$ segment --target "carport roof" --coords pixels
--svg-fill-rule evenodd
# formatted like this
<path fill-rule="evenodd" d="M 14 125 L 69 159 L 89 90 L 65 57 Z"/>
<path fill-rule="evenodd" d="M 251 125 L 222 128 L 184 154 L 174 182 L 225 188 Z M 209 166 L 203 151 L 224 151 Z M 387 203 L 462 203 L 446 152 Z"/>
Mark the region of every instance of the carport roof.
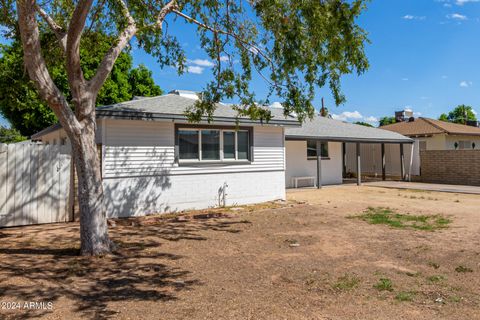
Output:
<path fill-rule="evenodd" d="M 413 140 L 398 133 L 381 129 L 348 123 L 316 115 L 312 120 L 306 120 L 302 127 L 286 128 L 285 135 L 287 140 L 307 140 L 307 139 L 328 141 L 349 142 L 380 143 L 413 143 Z"/>

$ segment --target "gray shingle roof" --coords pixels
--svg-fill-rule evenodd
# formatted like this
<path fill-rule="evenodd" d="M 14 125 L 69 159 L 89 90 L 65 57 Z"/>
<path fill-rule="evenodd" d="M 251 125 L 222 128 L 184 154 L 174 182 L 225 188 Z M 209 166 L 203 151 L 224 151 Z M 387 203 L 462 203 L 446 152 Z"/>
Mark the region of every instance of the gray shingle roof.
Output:
<path fill-rule="evenodd" d="M 301 127 L 295 128 L 287 128 L 285 133 L 287 139 L 291 140 L 318 139 L 331 141 L 354 142 L 385 142 L 398 143 L 402 142 L 407 143 L 412 143 L 413 140 L 400 134 L 385 130 L 347 123 L 319 116 L 315 116 L 311 121 L 307 120 Z"/>
<path fill-rule="evenodd" d="M 184 97 L 177 94 L 167 94 L 162 96 L 143 98 L 106 106 L 97 107 L 97 116 L 102 117 L 122 118 L 133 119 L 137 118 L 144 119 L 186 119 L 184 114 L 186 110 L 194 105 L 195 100 L 190 98 Z M 221 122 L 235 122 L 237 115 L 237 111 L 230 106 L 219 102 L 213 115 L 213 120 Z M 299 126 L 298 121 L 293 117 L 285 117 L 283 114 L 283 109 L 277 108 L 270 108 L 272 115 L 272 119 L 268 122 L 271 124 L 290 125 Z M 239 117 L 239 123 L 258 123 L 261 121 L 253 121 L 246 117 Z"/>

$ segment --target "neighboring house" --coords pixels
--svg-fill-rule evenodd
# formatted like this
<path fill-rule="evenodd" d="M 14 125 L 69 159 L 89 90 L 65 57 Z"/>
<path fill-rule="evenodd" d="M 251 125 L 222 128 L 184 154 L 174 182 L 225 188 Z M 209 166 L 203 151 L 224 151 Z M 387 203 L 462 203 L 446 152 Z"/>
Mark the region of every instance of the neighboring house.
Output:
<path fill-rule="evenodd" d="M 419 142 L 419 150 L 457 150 L 480 149 L 480 128 L 476 127 L 420 117 L 403 122 L 382 126 L 381 129 L 396 132 L 409 137 Z"/>
<path fill-rule="evenodd" d="M 273 117 L 267 124 L 243 117 L 237 118 L 237 111 L 225 104 L 218 104 L 211 124 L 204 120 L 198 124 L 189 124 L 184 114 L 185 110 L 194 105 L 196 96 L 193 92 L 177 91 L 163 96 L 133 100 L 128 102 L 97 108 L 97 142 L 101 151 L 102 169 L 106 205 L 109 216 L 116 217 L 228 205 L 227 206 L 255 203 L 285 198 L 285 187 L 291 187 L 292 178 L 305 176 L 320 180 L 322 184 L 341 184 L 343 172 L 342 142 L 367 143 L 412 143 L 410 139 L 392 132 L 350 124 L 318 116 L 301 127 L 295 117 L 284 117 L 282 108 L 271 108 Z M 59 125 L 54 125 L 36 134 L 31 138 L 49 144 L 69 144 L 65 134 Z M 316 157 L 321 153 L 324 158 Z"/>

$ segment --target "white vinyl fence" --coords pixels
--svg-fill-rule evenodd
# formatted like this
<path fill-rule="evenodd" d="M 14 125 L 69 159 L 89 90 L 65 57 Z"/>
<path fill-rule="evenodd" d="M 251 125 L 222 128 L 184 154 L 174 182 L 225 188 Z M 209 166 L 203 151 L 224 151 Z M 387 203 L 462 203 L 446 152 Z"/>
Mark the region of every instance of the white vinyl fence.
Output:
<path fill-rule="evenodd" d="M 67 146 L 27 144 L 0 145 L 0 227 L 47 223 L 62 222 L 70 221 L 70 170 L 71 158 Z"/>

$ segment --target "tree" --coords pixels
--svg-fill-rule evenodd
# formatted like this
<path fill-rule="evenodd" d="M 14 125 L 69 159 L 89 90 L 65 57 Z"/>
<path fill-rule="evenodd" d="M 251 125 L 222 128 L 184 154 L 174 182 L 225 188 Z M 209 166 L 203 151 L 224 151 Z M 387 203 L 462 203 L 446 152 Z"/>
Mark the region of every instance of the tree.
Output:
<path fill-rule="evenodd" d="M 8 128 L 1 126 L 0 127 L 0 143 L 4 143 L 6 144 L 11 143 L 15 143 L 20 142 L 25 140 L 27 139 L 23 136 L 16 130 L 12 128 Z"/>
<path fill-rule="evenodd" d="M 270 0 L 242 1 L 127 0 L 95 1 L 91 0 L 53 1 L 42 7 L 33 0 L 18 0 L 15 8 L 11 0 L 3 0 L 4 8 L 0 22 L 9 27 L 9 32 L 14 32 L 13 17 L 17 14 L 26 68 L 39 94 L 53 111 L 70 139 L 78 178 L 79 193 L 81 254 L 95 255 L 109 252 L 111 248 L 104 209 L 102 182 L 94 137 L 96 128 L 95 105 L 99 92 L 111 72 L 116 61 L 135 36 L 135 44 L 156 57 L 161 67 L 172 66 L 180 73 L 185 71 L 186 58 L 178 39 L 163 27 L 181 20 L 196 27 L 202 48 L 214 62 L 212 69 L 214 80 L 205 85 L 201 99 L 186 113 L 190 121 L 198 121 L 204 116 L 211 120 L 217 102 L 224 98 L 237 98 L 239 103 L 235 108 L 240 116 L 248 116 L 254 120 L 268 121 L 271 117 L 271 111 L 263 107 L 269 101 L 258 101 L 249 85 L 253 71 L 259 72 L 267 82 L 271 92 L 282 99 L 285 114 L 295 113 L 301 121 L 314 115 L 313 99 L 317 88 L 328 84 L 337 105 L 345 101 L 340 86 L 341 76 L 348 73 L 362 73 L 369 67 L 363 46 L 367 40 L 366 32 L 357 25 L 356 20 L 365 7 L 365 0 L 287 1 Z M 49 28 L 58 39 L 58 48 L 64 53 L 69 96 L 64 95 L 53 80 L 42 53 L 40 33 Z M 113 38 L 95 71 L 88 74 L 83 72 L 80 46 L 84 28 L 103 32 Z"/>
<path fill-rule="evenodd" d="M 454 109 L 447 114 L 449 115 L 443 114 L 440 116 L 440 120 L 446 121 L 444 119 L 449 122 L 464 124 L 469 120 L 473 120 L 473 121 L 477 120 L 477 119 L 472 107 L 462 104 L 463 105 L 459 105 Z"/>
<path fill-rule="evenodd" d="M 390 117 L 384 116 L 386 117 L 382 117 L 379 121 L 379 126 L 383 126 L 396 123 L 396 121 L 395 117 Z"/>
<path fill-rule="evenodd" d="M 356 121 L 358 122 L 354 122 L 353 124 L 362 125 L 362 126 L 371 127 L 375 127 L 369 123 L 360 121 Z"/>
<path fill-rule="evenodd" d="M 449 121 L 448 119 L 448 115 L 446 113 L 442 113 L 439 117 L 438 120 L 445 121 L 443 122 L 447 122 Z"/>
<path fill-rule="evenodd" d="M 7 45 L 0 45 L 0 113 L 11 123 L 12 127 L 20 131 L 22 135 L 29 136 L 43 129 L 57 121 L 54 113 L 39 96 L 32 82 L 24 69 L 22 44 L 18 38 L 11 43 Z M 162 94 L 161 88 L 154 83 L 151 72 L 143 64 L 132 70 L 132 59 L 131 54 L 127 51 L 121 53 L 114 66 L 110 75 L 99 92 L 96 101 L 97 105 L 111 104 L 129 100 L 134 96 L 140 95 L 145 96 L 153 96 Z M 53 80 L 59 89 L 65 96 L 69 97 L 69 90 L 66 72 L 63 61 L 62 52 L 58 50 L 52 50 L 56 47 L 54 34 L 48 33 L 43 35 L 41 41 L 47 65 Z M 84 32 L 83 41 L 80 48 L 82 55 L 81 67 L 84 74 L 90 74 L 94 72 L 100 62 L 101 54 L 107 50 L 108 40 L 104 33 L 91 32 Z"/>

